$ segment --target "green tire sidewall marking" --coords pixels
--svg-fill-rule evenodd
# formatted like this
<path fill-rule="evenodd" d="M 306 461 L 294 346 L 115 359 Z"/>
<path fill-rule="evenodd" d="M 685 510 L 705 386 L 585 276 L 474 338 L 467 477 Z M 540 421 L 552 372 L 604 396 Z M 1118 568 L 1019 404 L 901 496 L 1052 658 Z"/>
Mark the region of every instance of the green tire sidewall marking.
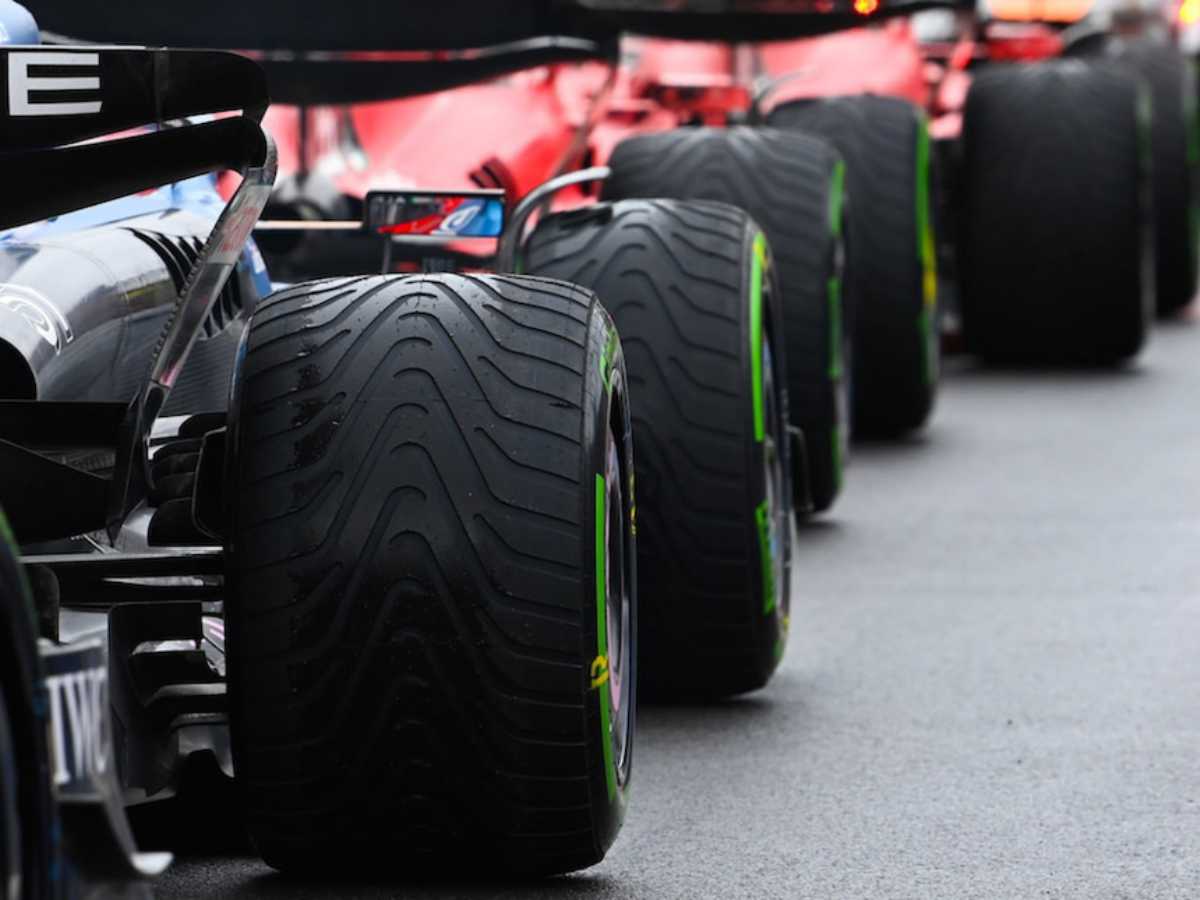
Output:
<path fill-rule="evenodd" d="M 827 300 L 829 308 L 829 328 L 830 340 L 828 377 L 833 383 L 845 377 L 842 352 L 843 334 L 841 287 L 840 277 L 835 273 L 827 282 Z M 830 233 L 836 240 L 842 236 L 845 181 L 845 163 L 838 159 L 832 172 L 828 205 Z M 835 490 L 840 491 L 843 479 L 843 468 L 844 464 L 841 435 L 842 422 L 835 422 L 831 430 L 832 445 L 831 449 Z"/>
<path fill-rule="evenodd" d="M 831 186 L 828 203 L 829 226 L 831 234 L 836 237 L 841 237 L 844 197 L 845 165 L 842 160 L 837 160 L 832 175 Z"/>
<path fill-rule="evenodd" d="M 930 141 L 926 117 L 922 113 L 918 120 L 916 150 L 916 184 L 915 191 L 917 238 L 917 252 L 921 267 L 922 308 L 918 318 L 918 332 L 924 348 L 924 377 L 926 385 L 932 385 L 938 378 L 938 362 L 935 330 L 936 324 L 937 288 L 936 248 L 932 222 L 930 188 Z"/>
<path fill-rule="evenodd" d="M 763 443 L 765 434 L 765 413 L 764 380 L 762 346 L 763 324 L 763 304 L 762 300 L 764 271 L 766 263 L 766 247 L 765 236 L 760 231 L 754 238 L 752 252 L 749 306 L 749 319 L 754 436 L 757 443 Z"/>
<path fill-rule="evenodd" d="M 603 475 L 595 474 L 595 526 L 594 530 L 597 638 L 597 660 L 603 660 L 607 672 L 607 617 L 606 608 L 607 586 L 607 551 L 605 529 L 607 518 L 607 485 Z M 602 746 L 607 795 L 610 802 L 615 799 L 617 784 L 611 737 L 611 714 L 609 694 L 606 684 L 601 684 L 596 688 L 599 692 Z"/>
<path fill-rule="evenodd" d="M 754 238 L 752 255 L 749 306 L 754 434 L 756 443 L 763 444 L 765 439 L 765 401 L 763 347 L 763 280 L 767 261 L 766 238 L 760 231 Z M 760 552 L 764 598 L 763 614 L 768 615 L 774 611 L 776 604 L 770 547 L 770 511 L 765 500 L 754 509 Z"/>
<path fill-rule="evenodd" d="M 768 616 L 776 610 L 776 590 L 770 548 L 770 528 L 771 512 L 765 500 L 755 508 L 755 518 L 757 526 L 761 553 L 762 580 L 764 590 L 763 615 Z"/>
<path fill-rule="evenodd" d="M 837 276 L 828 278 L 827 287 L 828 314 L 830 326 L 830 364 L 828 372 L 828 376 L 831 381 L 836 381 L 844 376 L 842 353 L 843 330 L 842 315 L 841 286 L 840 280 Z"/>
<path fill-rule="evenodd" d="M 829 378 L 832 382 L 836 383 L 845 377 L 842 351 L 843 333 L 841 289 L 840 278 L 832 277 L 828 280 L 827 289 L 831 340 Z M 843 479 L 844 456 L 842 435 L 843 423 L 837 420 L 831 427 L 832 457 L 835 490 L 840 491 Z"/>

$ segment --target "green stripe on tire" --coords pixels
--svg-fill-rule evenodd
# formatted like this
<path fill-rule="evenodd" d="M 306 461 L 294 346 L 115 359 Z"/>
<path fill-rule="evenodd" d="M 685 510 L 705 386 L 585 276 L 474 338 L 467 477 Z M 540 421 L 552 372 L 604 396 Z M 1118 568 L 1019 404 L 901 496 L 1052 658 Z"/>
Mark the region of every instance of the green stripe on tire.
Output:
<path fill-rule="evenodd" d="M 829 219 L 830 231 L 835 237 L 841 235 L 844 198 L 845 164 L 840 159 L 836 164 L 833 171 L 829 201 Z"/>
<path fill-rule="evenodd" d="M 829 308 L 830 341 L 828 377 L 835 382 L 846 377 L 843 356 L 843 329 L 841 283 L 839 275 L 835 274 L 827 281 L 827 293 Z M 834 167 L 831 179 L 829 202 L 829 225 L 831 234 L 836 238 L 840 238 L 843 228 L 845 164 L 839 159 Z M 835 491 L 840 492 L 843 481 L 844 455 L 843 448 L 843 422 L 835 422 L 831 430 L 831 448 Z"/>
<path fill-rule="evenodd" d="M 592 687 L 599 692 L 602 743 L 607 794 L 610 803 L 616 797 L 616 773 L 612 750 L 610 701 L 608 688 L 606 684 L 608 672 L 607 653 L 607 617 L 606 610 L 607 588 L 607 547 L 606 543 L 607 499 L 607 486 L 603 475 L 595 474 L 595 563 L 597 642 L 597 655 L 591 670 Z M 597 683 L 598 669 L 602 669 L 604 680 Z"/>
<path fill-rule="evenodd" d="M 827 293 L 829 308 L 829 325 L 830 339 L 828 376 L 832 381 L 843 376 L 842 344 L 843 336 L 841 285 L 839 276 L 836 274 L 827 281 Z M 844 199 L 845 165 L 842 161 L 838 161 L 834 168 L 831 180 L 829 202 L 829 225 L 832 236 L 841 236 Z"/>
<path fill-rule="evenodd" d="M 760 547 L 762 573 L 764 592 L 763 615 L 770 615 L 776 609 L 776 592 L 770 545 L 770 519 L 771 511 L 765 501 L 756 507 L 755 514 Z"/>
<path fill-rule="evenodd" d="M 923 304 L 918 320 L 920 338 L 925 349 L 924 366 L 924 378 L 927 385 L 933 384 L 937 378 L 937 354 L 935 329 L 936 323 L 937 286 L 936 251 L 931 214 L 929 178 L 930 174 L 930 141 L 926 117 L 922 115 L 918 124 L 916 152 L 916 192 L 917 254 L 921 264 Z"/>
<path fill-rule="evenodd" d="M 762 299 L 763 275 L 766 263 L 766 243 L 764 234 L 760 231 L 754 239 L 753 246 L 749 306 L 752 378 L 752 391 L 754 432 L 756 443 L 764 442 L 765 403 L 763 381 L 762 337 L 763 329 L 763 308 Z"/>

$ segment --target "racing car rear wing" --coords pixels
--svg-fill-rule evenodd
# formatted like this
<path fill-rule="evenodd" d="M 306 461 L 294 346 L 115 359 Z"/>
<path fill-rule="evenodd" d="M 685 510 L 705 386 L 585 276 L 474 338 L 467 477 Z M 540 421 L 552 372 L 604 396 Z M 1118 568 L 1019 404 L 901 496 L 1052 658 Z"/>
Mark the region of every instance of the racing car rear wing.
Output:
<path fill-rule="evenodd" d="M 444 90 L 544 64 L 592 59 L 615 60 L 620 34 L 630 32 L 673 38 L 718 41 L 761 41 L 800 37 L 862 25 L 866 18 L 881 19 L 935 7 L 973 7 L 973 0 L 504 0 L 441 0 L 437 4 L 371 0 L 255 0 L 255 15 L 246 15 L 243 0 L 208 0 L 203 4 L 164 3 L 159 0 L 116 0 L 101 4 L 80 4 L 74 0 L 38 0 L 28 3 L 50 38 L 63 34 L 67 39 L 129 43 L 165 42 L 173 46 L 229 48 L 253 55 L 266 71 L 274 101 L 302 105 L 366 102 Z"/>
<path fill-rule="evenodd" d="M 568 0 L 568 5 L 579 7 L 583 12 L 579 15 L 593 23 L 592 27 L 617 27 L 623 31 L 651 36 L 685 40 L 762 42 L 810 36 L 860 26 L 867 21 L 907 15 L 924 9 L 939 8 L 974 9 L 975 0 L 779 0 Z"/>
<path fill-rule="evenodd" d="M 86 40 L 131 42 L 164 41 L 177 46 L 218 47 L 303 54 L 318 51 L 357 51 L 464 50 L 511 45 L 549 36 L 584 39 L 601 47 L 610 46 L 621 33 L 632 32 L 675 38 L 734 41 L 780 40 L 861 25 L 864 15 L 852 0 L 503 0 L 440 0 L 438 4 L 377 0 L 255 0 L 254 15 L 247 15 L 243 0 L 209 0 L 202 4 L 164 3 L 160 0 L 114 0 L 101 4 L 80 4 L 75 0 L 36 0 L 28 3 L 44 29 Z M 932 7 L 973 8 L 973 0 L 879 0 L 871 6 L 871 18 L 901 15 Z M 429 79 L 440 79 L 442 70 L 430 70 Z M 452 85 L 442 84 L 410 92 L 434 90 Z M 280 86 L 272 79 L 272 92 L 278 96 Z"/>
<path fill-rule="evenodd" d="M 258 125 L 269 103 L 264 72 L 249 59 L 223 52 L 37 46 L 0 48 L 0 90 L 7 101 L 0 127 L 0 151 L 4 157 L 6 192 L 0 207 L 0 228 L 8 228 L 178 180 L 201 172 L 263 164 L 268 142 Z M 241 110 L 240 117 L 100 142 L 83 143 L 146 125 L 159 125 L 193 116 Z"/>
<path fill-rule="evenodd" d="M 249 59 L 223 52 L 84 47 L 38 47 L 0 47 L 0 95 L 7 99 L 0 121 L 0 154 L 8 187 L 0 204 L 0 228 L 10 228 L 212 171 L 240 171 L 243 181 L 215 225 L 189 274 L 160 341 L 147 379 L 127 409 L 108 404 L 51 404 L 35 401 L 0 401 L 0 501 L 22 541 L 45 540 L 118 525 L 147 494 L 151 483 L 147 445 L 151 427 L 177 379 L 203 321 L 230 274 L 273 186 L 276 164 L 275 145 L 258 125 L 269 101 L 262 71 Z M 108 480 L 37 452 L 46 446 L 111 447 L 117 462 Z M 50 484 L 65 503 L 47 504 L 44 492 L 28 490 L 31 483 Z M 147 124 L 160 126 L 158 131 L 95 140 Z M 186 117 L 236 111 L 242 114 L 193 124 Z"/>

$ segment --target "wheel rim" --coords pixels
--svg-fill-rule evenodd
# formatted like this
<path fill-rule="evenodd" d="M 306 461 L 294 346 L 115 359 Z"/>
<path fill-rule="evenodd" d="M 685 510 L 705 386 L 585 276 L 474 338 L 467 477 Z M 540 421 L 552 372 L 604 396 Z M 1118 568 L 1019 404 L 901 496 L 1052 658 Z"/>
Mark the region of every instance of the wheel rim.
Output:
<path fill-rule="evenodd" d="M 628 775 L 630 726 L 632 718 L 633 658 L 631 642 L 632 617 L 630 591 L 632 580 L 630 569 L 628 500 L 616 437 L 610 424 L 606 434 L 606 456 L 605 477 L 607 514 L 605 523 L 606 571 L 605 602 L 608 662 L 608 678 L 604 687 L 608 692 L 612 713 L 609 736 L 618 782 L 623 785 Z"/>
<path fill-rule="evenodd" d="M 786 589 L 786 555 L 788 551 L 788 528 L 785 472 L 781 450 L 787 438 L 779 411 L 775 382 L 775 373 L 770 345 L 764 334 L 762 355 L 763 365 L 764 429 L 763 461 L 769 561 L 772 578 L 768 589 L 774 591 L 774 608 L 782 630 L 786 629 L 789 593 Z"/>
<path fill-rule="evenodd" d="M 16 802 L 18 788 L 16 775 L 15 752 L 3 699 L 0 697 L 0 867 L 0 895 L 6 900 L 18 900 L 22 893 L 20 827 Z"/>

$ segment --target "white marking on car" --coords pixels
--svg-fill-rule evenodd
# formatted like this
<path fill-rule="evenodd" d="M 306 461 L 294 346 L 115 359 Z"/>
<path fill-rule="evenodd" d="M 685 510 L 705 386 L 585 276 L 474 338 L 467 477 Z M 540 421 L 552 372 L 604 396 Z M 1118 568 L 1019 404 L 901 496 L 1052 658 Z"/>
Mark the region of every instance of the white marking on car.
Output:
<path fill-rule="evenodd" d="M 102 107 L 102 100 L 70 101 L 35 101 L 31 98 L 35 92 L 42 93 L 93 91 L 101 91 L 101 81 L 99 75 L 99 53 L 88 53 L 42 51 L 38 52 L 13 52 L 8 55 L 8 85 L 9 115 L 14 116 L 61 116 L 98 114 Z M 95 75 L 39 77 L 31 76 L 29 71 L 32 66 L 76 67 L 94 69 Z"/>

